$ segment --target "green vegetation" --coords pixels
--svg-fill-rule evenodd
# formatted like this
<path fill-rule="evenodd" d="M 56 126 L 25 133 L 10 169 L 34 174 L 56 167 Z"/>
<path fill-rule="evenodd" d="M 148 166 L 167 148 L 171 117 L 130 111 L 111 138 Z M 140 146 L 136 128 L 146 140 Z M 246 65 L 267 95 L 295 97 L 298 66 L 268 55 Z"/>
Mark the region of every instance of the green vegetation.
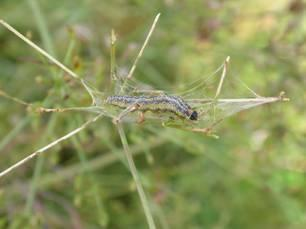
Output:
<path fill-rule="evenodd" d="M 184 1 L 165 0 L 155 1 L 100 1 L 96 0 L 80 1 L 65 0 L 60 2 L 43 0 L 9 1 L 2 0 L 0 4 L 0 17 L 6 21 L 102 91 L 108 90 L 115 66 L 111 64 L 111 30 L 116 32 L 116 70 L 119 75 L 126 75 L 134 60 L 157 13 L 162 14 L 148 45 L 134 72 L 135 78 L 158 89 L 180 91 L 200 77 L 208 77 L 220 66 L 227 56 L 232 56 L 222 96 L 249 95 L 243 87 L 238 88 L 233 79 L 239 78 L 257 93 L 263 96 L 277 96 L 282 90 L 292 100 L 288 103 L 274 103 L 241 112 L 223 121 L 215 130 L 221 138 L 217 139 L 196 133 L 163 127 L 159 124 L 147 122 L 141 125 L 133 123 L 123 123 L 129 148 L 125 146 L 134 156 L 137 172 L 146 192 L 157 228 L 306 228 L 306 183 L 305 178 L 306 164 L 305 147 L 306 126 L 305 91 L 306 50 L 305 41 L 306 33 L 305 14 L 306 6 L 302 0 L 280 0 L 275 3 L 262 0 L 243 1 L 200 0 Z M 147 228 L 146 217 L 125 157 L 119 134 L 109 118 L 103 118 L 68 140 L 57 145 L 42 156 L 32 160 L 0 179 L 0 228 Z M 0 31 L 0 89 L 15 97 L 34 104 L 34 108 L 26 107 L 0 96 L 0 172 L 39 148 L 71 131 L 94 116 L 84 112 L 42 113 L 35 112 L 35 107 L 50 107 L 59 108 L 90 105 L 91 99 L 79 82 L 69 77 L 18 38 L 1 26 Z"/>

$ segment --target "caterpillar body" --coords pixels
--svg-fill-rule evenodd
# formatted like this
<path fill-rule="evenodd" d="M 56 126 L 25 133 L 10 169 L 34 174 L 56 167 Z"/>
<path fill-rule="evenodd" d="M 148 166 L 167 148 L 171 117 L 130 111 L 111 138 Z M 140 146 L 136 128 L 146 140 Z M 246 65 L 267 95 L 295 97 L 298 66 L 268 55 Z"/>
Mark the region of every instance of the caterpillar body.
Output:
<path fill-rule="evenodd" d="M 194 121 L 198 119 L 198 115 L 197 111 L 193 110 L 190 105 L 184 101 L 181 97 L 175 96 L 166 95 L 148 96 L 132 96 L 116 95 L 106 97 L 105 103 L 116 106 L 122 108 L 126 108 L 133 105 L 133 104 L 137 105 L 137 110 L 145 112 L 145 111 L 158 112 L 170 112 L 181 118 L 192 120 Z"/>

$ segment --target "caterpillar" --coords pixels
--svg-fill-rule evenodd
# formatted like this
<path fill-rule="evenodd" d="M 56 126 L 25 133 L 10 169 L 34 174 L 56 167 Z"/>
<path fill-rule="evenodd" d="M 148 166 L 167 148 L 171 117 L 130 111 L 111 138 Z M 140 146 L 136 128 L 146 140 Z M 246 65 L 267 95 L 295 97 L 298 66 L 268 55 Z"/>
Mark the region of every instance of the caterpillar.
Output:
<path fill-rule="evenodd" d="M 170 112 L 178 116 L 178 117 L 195 121 L 198 119 L 198 115 L 197 111 L 193 110 L 190 105 L 181 98 L 177 96 L 162 95 L 152 96 L 134 96 L 116 95 L 108 96 L 105 101 L 106 104 L 113 105 L 122 108 L 127 108 L 133 104 L 137 105 L 137 110 L 144 112 L 146 111 L 157 112 Z"/>

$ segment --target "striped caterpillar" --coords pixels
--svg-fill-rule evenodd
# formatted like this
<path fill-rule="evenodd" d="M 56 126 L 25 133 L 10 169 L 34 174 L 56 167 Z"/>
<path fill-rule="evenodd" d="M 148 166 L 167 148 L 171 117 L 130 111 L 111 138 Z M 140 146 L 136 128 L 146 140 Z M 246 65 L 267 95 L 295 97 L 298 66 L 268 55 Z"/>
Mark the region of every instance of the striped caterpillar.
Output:
<path fill-rule="evenodd" d="M 138 110 L 143 112 L 147 111 L 156 112 L 170 112 L 181 118 L 186 119 L 192 120 L 194 121 L 198 119 L 198 115 L 197 111 L 193 110 L 183 99 L 177 96 L 162 95 L 152 96 L 133 96 L 117 95 L 107 97 L 105 103 L 111 105 L 117 106 L 121 108 L 127 108 L 133 104 L 137 105 L 135 110 Z"/>

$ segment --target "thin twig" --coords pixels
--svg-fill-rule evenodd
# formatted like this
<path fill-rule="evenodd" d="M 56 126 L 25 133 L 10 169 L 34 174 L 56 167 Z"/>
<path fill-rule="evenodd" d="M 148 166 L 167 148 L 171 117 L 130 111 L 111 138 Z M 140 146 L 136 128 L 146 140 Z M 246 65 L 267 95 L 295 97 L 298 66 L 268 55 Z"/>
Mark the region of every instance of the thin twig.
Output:
<path fill-rule="evenodd" d="M 136 168 L 132 155 L 129 148 L 125 133 L 120 122 L 116 124 L 120 137 L 128 163 L 131 172 L 136 185 L 137 190 L 142 204 L 148 224 L 150 229 L 154 229 L 156 228 L 152 214 L 150 209 L 148 200 L 147 199 Z"/>
<path fill-rule="evenodd" d="M 44 56 L 53 63 L 69 75 L 78 80 L 79 80 L 91 97 L 94 104 L 94 98 L 91 91 L 87 86 L 86 82 L 82 79 L 81 81 L 80 76 L 79 76 L 74 72 L 56 59 L 47 52 L 34 43 L 19 32 L 11 26 L 6 22 L 5 21 L 0 19 L 0 24 L 1 24 L 10 31 L 26 43 L 33 48 L 38 52 Z"/>
<path fill-rule="evenodd" d="M 154 20 L 152 25 L 146 38 L 136 58 L 127 76 L 127 79 L 130 79 L 132 76 L 134 72 L 139 59 L 140 59 L 149 40 L 152 34 L 157 23 L 160 16 L 160 13 L 158 13 Z"/>
<path fill-rule="evenodd" d="M 16 97 L 12 96 L 0 89 L 0 96 L 2 96 L 8 99 L 25 106 L 32 111 L 40 113 L 45 113 L 56 112 L 56 113 L 72 111 L 89 111 L 98 109 L 100 108 L 96 106 L 80 107 L 74 107 L 58 108 L 54 108 L 38 107 L 34 104 L 27 102 Z"/>
<path fill-rule="evenodd" d="M 88 121 L 79 127 L 58 139 L 41 148 L 31 154 L 3 171 L 0 174 L 0 178 L 17 168 L 25 163 L 31 159 L 41 154 L 50 148 L 67 139 L 76 134 L 85 128 L 90 124 L 94 122 L 98 119 L 103 116 L 103 114 L 99 114 L 99 115 Z"/>
<path fill-rule="evenodd" d="M 114 80 L 119 80 L 117 79 L 116 68 L 116 39 L 117 41 L 116 35 L 114 30 L 112 30 L 111 33 L 111 45 L 110 60 L 111 58 L 110 67 L 110 71 L 111 79 Z"/>
<path fill-rule="evenodd" d="M 0 19 L 0 24 L 1 24 L 6 28 L 13 33 L 18 37 L 24 41 L 26 43 L 37 51 L 48 59 L 64 71 L 71 76 L 77 79 L 79 79 L 79 76 L 67 67 L 54 58 L 54 57 L 49 54 L 44 50 L 31 41 L 15 29 L 3 20 Z"/>
<path fill-rule="evenodd" d="M 250 98 L 239 98 L 217 99 L 188 99 L 184 100 L 188 103 L 192 104 L 202 104 L 215 102 L 220 103 L 238 103 L 251 102 L 249 103 L 256 102 L 262 102 L 266 103 L 280 101 L 288 101 L 288 98 L 278 96 L 276 97 L 268 97 Z"/>
<path fill-rule="evenodd" d="M 230 60 L 230 56 L 228 56 L 225 61 L 223 67 L 223 69 L 220 81 L 216 92 L 215 97 L 216 98 L 218 97 L 221 91 L 222 87 L 227 71 L 228 64 Z"/>
<path fill-rule="evenodd" d="M 20 99 L 15 97 L 8 94 L 2 90 L 0 88 L 0 96 L 2 96 L 17 103 L 21 104 L 25 106 L 31 106 L 31 104 Z"/>
<path fill-rule="evenodd" d="M 64 167 L 54 171 L 45 174 L 39 182 L 39 188 L 46 188 L 53 185 L 58 183 L 64 181 L 71 179 L 79 174 L 83 172 L 92 172 L 99 169 L 99 171 L 121 160 L 121 158 L 117 155 L 124 156 L 123 148 L 117 148 L 115 149 L 111 149 L 106 153 L 97 157 L 88 160 L 88 166 L 80 171 L 80 167 L 83 162 L 78 162 L 72 165 Z M 148 148 L 148 149 L 152 149 L 161 146 L 166 142 L 166 138 L 154 135 L 145 140 Z M 137 156 L 143 154 L 143 145 L 135 144 L 130 147 L 130 151 L 133 156 Z M 14 187 L 13 183 L 12 186 L 6 186 L 5 189 L 9 190 Z M 31 181 L 24 181 L 25 185 Z"/>

